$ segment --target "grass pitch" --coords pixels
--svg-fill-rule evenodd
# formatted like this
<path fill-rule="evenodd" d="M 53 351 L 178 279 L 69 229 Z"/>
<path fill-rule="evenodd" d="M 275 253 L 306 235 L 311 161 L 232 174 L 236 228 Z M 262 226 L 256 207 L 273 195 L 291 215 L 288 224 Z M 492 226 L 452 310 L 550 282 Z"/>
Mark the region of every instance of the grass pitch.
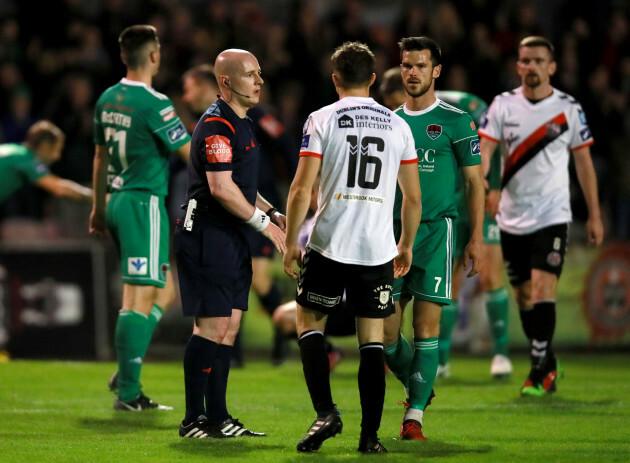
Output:
<path fill-rule="evenodd" d="M 357 360 L 349 357 L 331 375 L 334 399 L 342 412 L 343 434 L 325 442 L 321 450 L 313 454 L 298 454 L 294 448 L 314 419 L 299 361 L 293 358 L 279 367 L 271 367 L 265 360 L 249 361 L 245 368 L 231 371 L 228 402 L 231 413 L 253 430 L 266 432 L 268 437 L 221 440 L 186 440 L 178 437 L 177 431 L 184 409 L 182 366 L 178 363 L 145 363 L 143 381 L 148 396 L 177 408 L 171 412 L 154 411 L 139 413 L 116 412 L 112 411 L 113 395 L 107 391 L 106 382 L 115 365 L 110 363 L 14 361 L 0 365 L 0 462 L 188 462 L 229 461 L 240 462 L 351 461 L 373 459 L 401 462 L 435 461 L 484 462 L 630 461 L 630 369 L 627 355 L 563 355 L 566 377 L 558 384 L 558 394 L 540 399 L 521 398 L 517 392 L 528 369 L 528 360 L 523 356 L 515 358 L 515 376 L 511 379 L 498 381 L 489 378 L 489 359 L 457 356 L 452 360 L 453 377 L 436 383 L 437 397 L 426 413 L 424 429 L 429 441 L 405 442 L 396 439 L 403 411 L 396 403 L 404 397 L 397 381 L 390 373 L 380 437 L 390 454 L 375 456 L 362 456 L 357 453 L 360 413 L 356 382 Z"/>

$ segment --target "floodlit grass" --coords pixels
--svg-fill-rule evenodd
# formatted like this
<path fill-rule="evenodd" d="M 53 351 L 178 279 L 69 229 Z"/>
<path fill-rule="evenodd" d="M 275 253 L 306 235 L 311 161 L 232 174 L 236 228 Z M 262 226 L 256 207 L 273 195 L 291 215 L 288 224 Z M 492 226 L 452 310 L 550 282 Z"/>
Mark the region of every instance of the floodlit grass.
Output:
<path fill-rule="evenodd" d="M 265 360 L 250 360 L 245 368 L 231 371 L 228 402 L 232 414 L 253 430 L 268 432 L 266 438 L 240 438 L 225 440 L 183 440 L 176 434 L 184 409 L 182 366 L 178 363 L 145 363 L 143 377 L 144 389 L 153 399 L 177 408 L 171 412 L 152 411 L 141 413 L 113 412 L 113 396 L 106 390 L 106 380 L 115 367 L 113 363 L 16 361 L 0 365 L 0 462 L 187 462 L 230 461 L 239 462 L 356 461 L 368 458 L 357 453 L 360 414 L 356 378 L 357 362 L 355 358 L 345 360 L 332 375 L 333 396 L 342 412 L 344 433 L 325 442 L 321 450 L 313 455 L 297 454 L 295 446 L 314 418 L 299 362 L 293 358 L 280 367 L 272 367 Z M 515 377 L 498 382 L 489 378 L 489 359 L 456 356 L 452 361 L 453 377 L 436 383 L 437 397 L 425 415 L 426 442 L 404 442 L 396 439 L 403 408 L 395 403 L 403 398 L 401 388 L 393 376 L 389 374 L 386 402 L 380 436 L 390 453 L 373 459 L 401 462 L 435 461 L 484 462 L 630 461 L 630 369 L 627 355 L 572 355 L 562 356 L 567 376 L 559 383 L 557 395 L 537 399 L 519 398 L 519 387 L 528 369 L 528 360 L 523 356 L 515 358 Z"/>

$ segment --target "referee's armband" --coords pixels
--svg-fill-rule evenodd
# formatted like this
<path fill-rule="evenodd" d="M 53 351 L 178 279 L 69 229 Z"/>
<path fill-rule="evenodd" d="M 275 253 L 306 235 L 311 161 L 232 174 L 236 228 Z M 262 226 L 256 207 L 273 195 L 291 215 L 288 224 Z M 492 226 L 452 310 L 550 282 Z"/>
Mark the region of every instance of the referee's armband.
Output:
<path fill-rule="evenodd" d="M 245 222 L 256 230 L 260 232 L 265 230 L 270 221 L 270 217 L 261 210 L 256 207 L 254 213 L 250 219 Z"/>

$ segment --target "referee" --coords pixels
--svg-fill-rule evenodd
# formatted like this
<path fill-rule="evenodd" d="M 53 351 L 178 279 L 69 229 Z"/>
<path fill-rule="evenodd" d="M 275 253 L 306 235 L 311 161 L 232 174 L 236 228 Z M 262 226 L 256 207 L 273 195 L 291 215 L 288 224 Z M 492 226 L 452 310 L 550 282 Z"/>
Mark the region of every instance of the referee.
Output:
<path fill-rule="evenodd" d="M 194 316 L 193 334 L 186 347 L 184 359 L 186 414 L 179 430 L 180 437 L 203 438 L 217 438 L 241 436 L 265 436 L 247 429 L 227 412 L 226 395 L 231 350 L 238 331 L 242 314 L 248 307 L 248 295 L 252 279 L 251 257 L 245 235 L 246 227 L 252 227 L 270 239 L 281 253 L 285 250 L 284 238 L 285 218 L 257 193 L 257 180 L 260 151 L 250 119 L 246 117 L 247 109 L 258 103 L 263 80 L 257 59 L 245 50 L 230 49 L 222 52 L 216 59 L 215 69 L 221 97 L 207 109 L 193 132 L 188 170 L 187 212 L 176 228 L 174 241 L 184 316 Z"/>

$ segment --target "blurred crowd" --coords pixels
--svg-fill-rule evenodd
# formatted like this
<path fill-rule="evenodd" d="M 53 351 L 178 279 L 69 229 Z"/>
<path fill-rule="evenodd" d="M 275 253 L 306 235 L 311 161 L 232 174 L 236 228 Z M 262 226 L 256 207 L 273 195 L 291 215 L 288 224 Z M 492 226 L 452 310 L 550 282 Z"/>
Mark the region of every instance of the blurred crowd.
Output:
<path fill-rule="evenodd" d="M 630 3 L 626 0 L 600 0 L 596 4 L 566 0 L 469 0 L 465 1 L 419 0 L 56 0 L 43 2 L 1 0 L 0 5 L 0 143 L 22 142 L 27 128 L 37 119 L 49 118 L 68 135 L 63 159 L 53 167 L 54 173 L 88 185 L 91 180 L 93 149 L 91 134 L 94 103 L 102 91 L 124 76 L 117 41 L 119 33 L 127 26 L 139 23 L 153 24 L 158 30 L 162 46 L 162 65 L 153 87 L 172 98 L 186 123 L 195 121 L 181 101 L 181 75 L 193 65 L 213 62 L 219 51 L 228 48 L 247 48 L 259 58 L 265 81 L 263 102 L 298 139 L 304 119 L 312 111 L 337 99 L 330 78 L 329 56 L 336 46 L 350 39 L 367 43 L 376 54 L 379 78 L 389 67 L 399 65 L 398 39 L 405 36 L 429 35 L 441 45 L 444 54 L 443 71 L 437 88 L 469 91 L 490 102 L 496 94 L 520 85 L 515 70 L 516 46 L 525 35 L 545 35 L 555 44 L 559 71 L 551 83 L 576 97 L 582 103 L 596 141 L 593 150 L 609 238 L 630 239 Z M 29 186 L 0 208 L 0 220 L 10 216 L 42 217 L 51 212 L 45 208 L 45 195 Z M 578 221 L 585 215 L 578 187 L 573 211 Z M 278 181 L 288 183 L 290 179 L 279 177 Z"/>

